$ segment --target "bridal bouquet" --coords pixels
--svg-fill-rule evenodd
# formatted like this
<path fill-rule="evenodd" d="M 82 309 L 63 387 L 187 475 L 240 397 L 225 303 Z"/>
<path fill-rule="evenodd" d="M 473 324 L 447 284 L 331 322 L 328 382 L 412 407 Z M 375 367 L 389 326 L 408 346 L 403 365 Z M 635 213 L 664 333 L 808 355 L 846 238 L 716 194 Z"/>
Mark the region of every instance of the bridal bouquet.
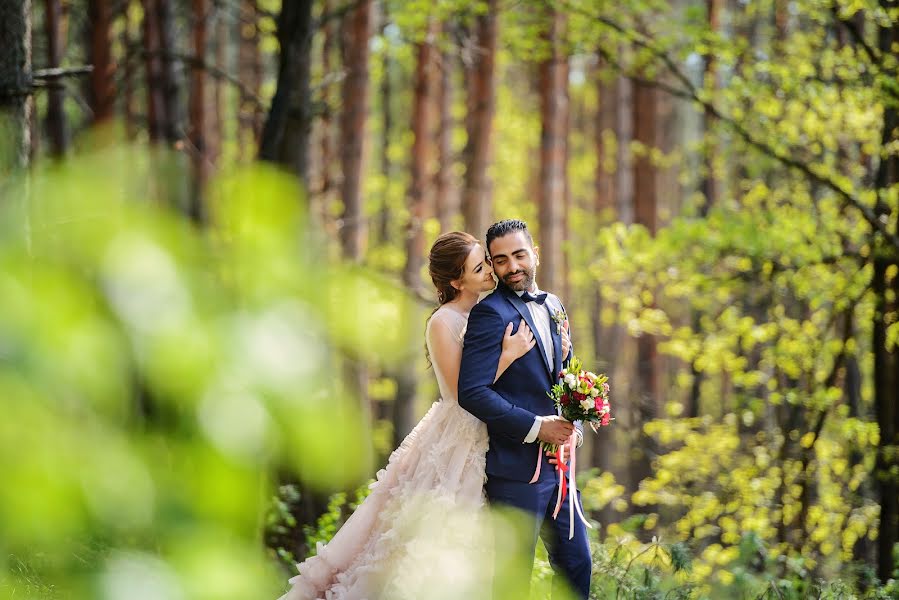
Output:
<path fill-rule="evenodd" d="M 610 388 L 607 375 L 597 374 L 584 370 L 580 360 L 573 356 L 567 367 L 560 372 L 560 382 L 552 387 L 548 394 L 553 400 L 562 417 L 570 421 L 581 421 L 589 424 L 595 433 L 602 426 L 609 426 L 611 419 L 609 398 Z"/>
<path fill-rule="evenodd" d="M 607 376 L 584 370 L 581 361 L 576 357 L 572 357 L 567 367 L 559 373 L 560 382 L 552 386 L 548 394 L 553 400 L 560 415 L 571 422 L 579 421 L 589 424 L 595 433 L 599 427 L 608 426 L 612 420 L 609 400 L 610 388 Z M 569 503 L 569 539 L 573 538 L 575 512 L 586 527 L 593 527 L 585 518 L 577 497 L 576 478 L 576 445 L 573 433 L 569 442 L 561 446 L 541 442 L 542 447 L 531 483 L 535 483 L 539 478 L 544 450 L 555 454 L 559 480 L 557 502 L 552 516 L 556 518 L 567 495 L 569 483 L 572 491 L 572 497 Z M 566 451 L 571 453 L 566 459 Z"/>

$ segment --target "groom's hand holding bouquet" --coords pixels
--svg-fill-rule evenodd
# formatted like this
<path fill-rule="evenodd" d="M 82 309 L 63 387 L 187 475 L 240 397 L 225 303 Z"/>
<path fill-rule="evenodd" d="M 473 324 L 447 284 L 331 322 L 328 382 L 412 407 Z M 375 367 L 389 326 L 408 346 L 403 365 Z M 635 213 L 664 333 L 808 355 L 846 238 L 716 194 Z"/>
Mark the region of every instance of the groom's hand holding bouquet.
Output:
<path fill-rule="evenodd" d="M 575 470 L 576 466 L 574 422 L 588 423 L 595 432 L 601 427 L 610 425 L 611 419 L 609 398 L 610 388 L 607 376 L 584 370 L 578 357 L 572 357 L 567 367 L 559 373 L 560 381 L 548 391 L 560 415 L 546 418 L 542 423 L 538 437 L 544 450 L 555 457 L 550 461 L 559 472 L 559 489 L 556 506 L 553 514 L 554 518 L 558 515 L 561 505 L 568 493 L 569 477 L 572 491 L 576 492 Z M 571 512 L 569 538 L 573 535 L 574 511 L 588 528 L 592 526 L 583 515 L 575 494 L 569 505 Z M 538 460 L 537 468 L 532 479 L 532 483 L 538 480 L 542 455 Z"/>

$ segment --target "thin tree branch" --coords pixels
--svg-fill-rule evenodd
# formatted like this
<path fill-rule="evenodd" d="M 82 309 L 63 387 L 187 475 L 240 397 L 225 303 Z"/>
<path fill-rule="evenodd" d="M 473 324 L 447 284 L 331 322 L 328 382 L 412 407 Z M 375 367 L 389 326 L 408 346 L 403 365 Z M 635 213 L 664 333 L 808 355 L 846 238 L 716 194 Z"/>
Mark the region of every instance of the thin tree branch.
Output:
<path fill-rule="evenodd" d="M 243 98 L 250 100 L 260 108 L 264 108 L 264 104 L 261 98 L 259 97 L 247 87 L 236 77 L 196 56 L 183 53 L 164 50 L 156 51 L 148 51 L 143 49 L 139 49 L 137 54 L 141 57 L 158 57 L 170 60 L 179 61 L 189 66 L 203 69 L 212 77 L 228 82 L 238 89 Z"/>
<path fill-rule="evenodd" d="M 870 46 L 864 39 L 862 34 L 851 20 L 843 19 L 839 14 L 839 7 L 835 4 L 831 7 L 831 11 L 835 19 L 848 31 L 854 42 L 864 50 L 871 62 L 879 67 L 881 66 L 881 57 L 879 51 Z"/>
<path fill-rule="evenodd" d="M 734 118 L 726 115 L 710 101 L 701 98 L 696 87 L 664 52 L 641 40 L 610 19 L 594 14 L 575 6 L 564 0 L 559 0 L 562 4 L 584 16 L 593 18 L 619 32 L 637 46 L 648 50 L 662 61 L 674 77 L 684 85 L 684 89 L 679 89 L 660 81 L 645 78 L 631 73 L 606 50 L 599 49 L 600 54 L 618 71 L 633 81 L 658 88 L 674 96 L 694 102 L 705 109 L 709 115 L 729 126 L 748 144 L 773 159 L 804 174 L 806 178 L 831 190 L 857 210 L 874 230 L 882 236 L 894 249 L 899 250 L 899 235 L 890 232 L 885 221 L 880 219 L 873 210 L 834 181 L 815 172 L 812 166 L 780 151 L 754 136 L 740 123 Z"/>

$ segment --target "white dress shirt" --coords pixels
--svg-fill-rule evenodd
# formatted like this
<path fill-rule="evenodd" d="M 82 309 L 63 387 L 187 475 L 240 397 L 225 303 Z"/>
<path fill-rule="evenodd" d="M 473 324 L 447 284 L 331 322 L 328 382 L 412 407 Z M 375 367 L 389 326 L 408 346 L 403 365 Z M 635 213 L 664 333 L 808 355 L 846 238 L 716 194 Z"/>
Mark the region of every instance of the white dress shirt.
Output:
<path fill-rule="evenodd" d="M 540 305 L 536 302 L 532 301 L 526 303 L 536 328 L 535 335 L 539 335 L 552 372 L 555 372 L 554 357 L 554 345 L 551 330 L 551 320 L 547 304 Z M 523 443 L 532 443 L 536 441 L 544 416 L 537 416 Z M 576 429 L 577 444 L 578 448 L 583 440 L 582 432 Z M 535 285 L 531 295 L 538 295 L 543 293 Z M 515 293 L 520 297 L 526 292 L 517 290 Z"/>

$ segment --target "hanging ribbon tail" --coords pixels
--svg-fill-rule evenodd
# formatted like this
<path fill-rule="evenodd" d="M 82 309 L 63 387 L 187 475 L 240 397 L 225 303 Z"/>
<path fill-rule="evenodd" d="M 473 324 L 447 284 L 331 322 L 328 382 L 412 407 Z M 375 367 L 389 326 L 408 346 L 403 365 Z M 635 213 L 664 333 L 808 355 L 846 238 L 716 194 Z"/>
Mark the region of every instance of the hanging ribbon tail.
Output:
<path fill-rule="evenodd" d="M 538 443 L 538 458 L 536 468 L 533 476 L 529 483 L 533 484 L 533 483 L 537 482 L 541 471 L 542 462 L 542 458 L 544 450 L 542 443 Z"/>
<path fill-rule="evenodd" d="M 565 485 L 567 466 L 565 463 L 564 449 L 567 444 L 562 444 L 557 451 L 556 457 L 557 461 L 557 467 L 559 474 L 559 481 L 557 498 L 557 502 L 553 514 L 553 518 L 556 519 L 561 508 L 562 503 L 567 492 Z"/>
<path fill-rule="evenodd" d="M 592 524 L 585 518 L 579 499 L 577 492 L 576 481 L 576 460 L 575 441 L 572 437 L 571 444 L 572 442 L 570 474 L 571 496 L 569 503 L 569 539 L 573 539 L 574 533 L 574 513 L 576 511 L 579 518 L 584 525 L 589 528 L 593 528 Z"/>

